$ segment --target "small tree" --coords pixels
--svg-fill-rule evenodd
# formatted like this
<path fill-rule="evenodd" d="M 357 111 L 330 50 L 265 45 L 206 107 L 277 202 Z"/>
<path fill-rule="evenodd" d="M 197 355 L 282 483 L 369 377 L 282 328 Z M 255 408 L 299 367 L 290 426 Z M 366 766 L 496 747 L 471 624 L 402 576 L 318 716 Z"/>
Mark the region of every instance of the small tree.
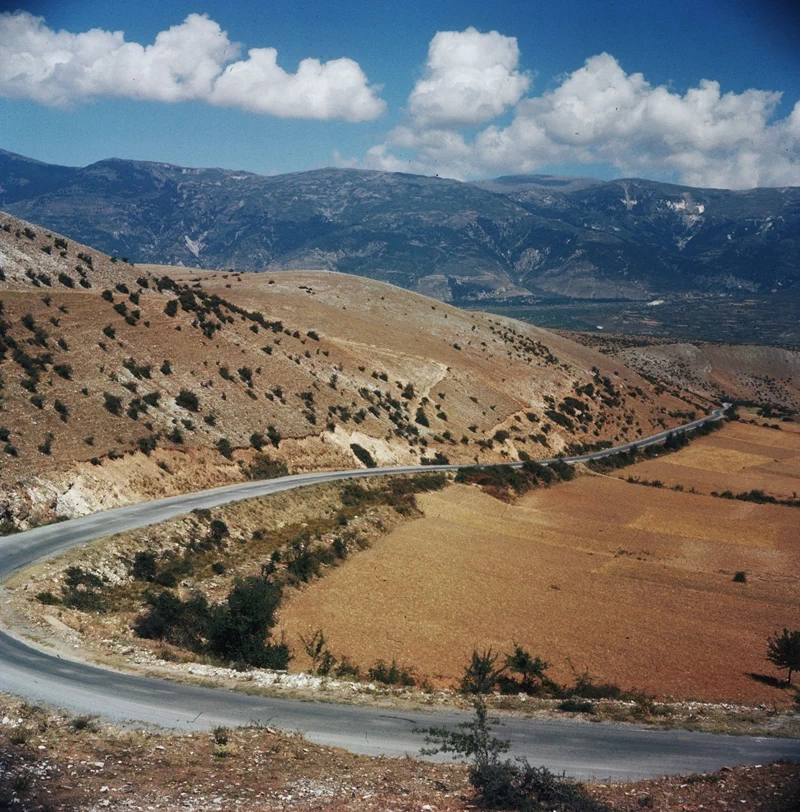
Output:
<path fill-rule="evenodd" d="M 549 668 L 549 664 L 538 656 L 532 657 L 529 652 L 515 643 L 514 653 L 506 656 L 505 665 L 508 670 L 519 675 L 520 679 L 520 687 L 522 691 L 529 694 L 535 692 L 538 686 L 545 682 L 545 671 Z"/>
<path fill-rule="evenodd" d="M 472 654 L 470 663 L 466 666 L 461 683 L 461 692 L 480 695 L 492 692 L 499 679 L 505 672 L 507 666 L 495 667 L 499 656 L 490 648 L 480 653 L 475 649 Z"/>
<path fill-rule="evenodd" d="M 451 753 L 458 757 L 470 759 L 469 779 L 476 792 L 478 804 L 481 808 L 527 810 L 544 809 L 556 812 L 610 812 L 608 807 L 588 796 L 581 785 L 556 776 L 544 767 L 531 767 L 526 760 L 501 760 L 501 755 L 510 749 L 510 743 L 493 735 L 491 725 L 498 721 L 489 717 L 484 694 L 490 691 L 504 670 L 495 668 L 497 657 L 490 649 L 481 653 L 474 651 L 462 679 L 462 690 L 467 686 L 475 695 L 473 701 L 475 715 L 472 721 L 458 724 L 456 731 L 442 726 L 414 730 L 424 734 L 426 744 L 434 744 L 433 748 L 422 748 L 421 754 Z"/>
<path fill-rule="evenodd" d="M 474 700 L 475 716 L 472 721 L 458 724 L 458 732 L 442 727 L 433 727 L 414 730 L 425 734 L 425 742 L 436 746 L 421 749 L 421 755 L 434 755 L 440 753 L 451 753 L 460 757 L 472 759 L 474 765 L 470 773 L 479 773 L 487 769 L 498 765 L 500 756 L 511 748 L 509 741 L 497 738 L 492 733 L 491 725 L 499 721 L 489 717 L 483 695 L 477 694 Z"/>
<path fill-rule="evenodd" d="M 331 670 L 336 663 L 336 659 L 326 647 L 327 641 L 321 628 L 312 633 L 308 638 L 300 634 L 300 639 L 306 653 L 311 659 L 311 674 L 325 676 L 329 674 Z"/>
<path fill-rule="evenodd" d="M 791 685 L 793 672 L 800 671 L 800 630 L 790 631 L 785 627 L 780 635 L 768 638 L 767 645 L 767 659 L 779 669 L 788 669 L 787 683 Z"/>

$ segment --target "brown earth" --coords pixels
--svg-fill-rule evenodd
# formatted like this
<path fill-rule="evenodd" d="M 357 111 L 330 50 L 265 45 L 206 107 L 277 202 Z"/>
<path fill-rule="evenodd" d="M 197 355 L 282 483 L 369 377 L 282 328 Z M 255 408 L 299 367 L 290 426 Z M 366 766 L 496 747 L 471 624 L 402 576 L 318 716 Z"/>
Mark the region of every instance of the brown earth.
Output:
<path fill-rule="evenodd" d="M 633 485 L 610 476 L 583 477 L 505 504 L 466 485 L 418 497 L 426 517 L 403 524 L 360 555 L 292 598 L 281 612 L 289 638 L 323 627 L 332 650 L 364 663 L 391 657 L 440 682 L 457 679 L 472 648 L 509 652 L 515 641 L 552 663 L 552 677 L 566 682 L 586 667 L 596 678 L 666 696 L 722 701 L 789 703 L 787 692 L 750 678 L 749 673 L 774 675 L 764 656 L 766 637 L 781 628 L 799 626 L 800 550 L 797 533 L 799 514 L 797 508 L 749 503 Z M 714 442 L 751 447 L 741 437 L 743 427 L 732 425 L 702 442 L 711 466 L 717 457 Z M 653 465 L 678 465 L 686 458 L 696 467 L 701 457 L 694 444 Z M 766 446 L 774 435 L 767 429 L 753 429 Z M 735 583 L 731 577 L 739 570 L 747 572 L 747 584 Z M 625 470 L 638 475 L 651 462 Z"/>
<path fill-rule="evenodd" d="M 683 413 L 705 408 L 705 400 L 657 393 L 653 384 L 601 354 L 555 334 L 503 318 L 467 312 L 382 283 L 343 274 L 311 272 L 242 275 L 130 266 L 67 240 L 62 249 L 59 236 L 0 215 L 0 300 L 4 309 L 0 317 L 0 427 L 9 433 L 0 444 L 0 520 L 19 527 L 155 497 L 239 481 L 254 452 L 250 436 L 274 431 L 265 451 L 285 461 L 292 471 L 360 466 L 351 444 L 363 446 L 378 464 L 409 464 L 441 455 L 454 462 L 515 460 L 523 452 L 536 459 L 564 451 L 568 444 L 632 439 L 684 421 Z M 197 410 L 175 402 L 182 388 L 198 397 Z M 569 416 L 571 431 L 545 415 L 548 409 Z M 117 415 L 105 405 L 105 393 L 120 400 Z M 215 450 L 221 440 L 230 443 L 229 458 Z M 562 402 L 566 396 L 580 401 L 576 411 Z M 172 317 L 164 311 L 170 301 L 178 308 Z M 72 278 L 72 288 L 58 274 Z"/>
<path fill-rule="evenodd" d="M 101 725 L 86 718 L 72 719 L 32 708 L 0 694 L 0 796 L 12 810 L 97 810 L 107 808 L 222 810 L 348 810 L 412 812 L 477 809 L 464 766 L 425 763 L 411 759 L 371 758 L 317 745 L 265 728 L 218 732 L 175 735 Z M 645 808 L 668 812 L 697 812 L 704 809 L 738 809 L 750 812 L 795 812 L 800 798 L 800 765 L 784 764 L 726 768 L 719 772 L 630 783 L 586 785 L 589 795 L 609 805 L 609 812 L 633 812 Z"/>

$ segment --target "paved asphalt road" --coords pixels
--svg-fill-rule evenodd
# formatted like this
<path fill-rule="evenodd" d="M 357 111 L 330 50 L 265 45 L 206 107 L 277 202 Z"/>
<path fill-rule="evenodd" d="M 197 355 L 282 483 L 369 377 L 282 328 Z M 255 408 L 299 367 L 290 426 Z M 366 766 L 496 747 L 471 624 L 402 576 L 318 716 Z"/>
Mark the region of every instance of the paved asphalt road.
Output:
<path fill-rule="evenodd" d="M 98 714 L 115 721 L 148 723 L 176 729 L 198 729 L 261 722 L 286 730 L 299 730 L 312 742 L 340 746 L 358 753 L 395 755 L 416 754 L 423 741 L 412 729 L 419 726 L 455 724 L 469 717 L 459 712 L 410 713 L 371 708 L 249 696 L 245 694 L 120 673 L 61 658 L 37 649 L 6 632 L 0 632 L 0 690 L 81 713 Z M 617 779 L 714 770 L 727 764 L 765 763 L 782 758 L 800 760 L 800 740 L 720 736 L 682 731 L 658 731 L 632 726 L 507 718 L 499 735 L 512 741 L 511 757 L 519 756 L 579 778 Z M 316 473 L 241 484 L 115 509 L 71 521 L 50 525 L 0 539 L 0 582 L 33 562 L 53 557 L 73 547 L 107 535 L 156 523 L 189 511 L 319 483 L 362 476 L 455 469 L 459 466 L 427 466 Z M 616 449 L 566 459 L 574 463 L 665 440 L 669 432 L 662 433 Z M 728 405 L 708 416 L 674 431 L 683 432 L 722 415 Z"/>

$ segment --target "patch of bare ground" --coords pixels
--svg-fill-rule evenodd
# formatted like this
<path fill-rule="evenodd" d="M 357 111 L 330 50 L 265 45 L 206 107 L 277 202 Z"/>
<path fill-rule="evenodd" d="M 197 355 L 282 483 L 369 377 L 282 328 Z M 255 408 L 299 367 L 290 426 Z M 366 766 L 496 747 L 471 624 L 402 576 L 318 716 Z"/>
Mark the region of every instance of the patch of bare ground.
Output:
<path fill-rule="evenodd" d="M 332 648 L 362 663 L 392 657 L 441 684 L 457 680 L 469 651 L 477 647 L 509 652 L 514 641 L 551 662 L 554 679 L 567 682 L 586 667 L 596 678 L 664 697 L 789 705 L 790 693 L 749 676 L 773 672 L 765 659 L 766 638 L 777 629 L 797 626 L 800 571 L 796 508 L 738 502 L 629 484 L 613 477 L 586 477 L 526 496 L 508 505 L 465 485 L 419 498 L 425 517 L 403 524 L 370 549 L 290 599 L 282 610 L 283 624 L 291 640 L 312 628 L 323 627 Z M 733 582 L 736 571 L 746 571 L 747 583 Z M 668 459 L 696 453 L 694 444 Z M 731 425 L 718 436 L 737 435 L 739 428 Z M 625 470 L 637 473 L 648 463 Z"/>
<path fill-rule="evenodd" d="M 64 249 L 41 229 L 0 214 L 0 261 L 10 268 L 0 283 L 0 524 L 14 529 L 139 501 L 241 480 L 258 451 L 282 460 L 292 472 L 357 467 L 369 458 L 381 465 L 415 464 L 432 459 L 491 462 L 552 456 L 576 444 L 623 442 L 684 421 L 678 414 L 704 407 L 704 399 L 667 393 L 619 363 L 563 337 L 499 317 L 464 311 L 388 285 L 344 274 L 302 271 L 245 275 L 130 266 L 68 241 Z"/>
<path fill-rule="evenodd" d="M 112 727 L 85 717 L 71 718 L 28 706 L 0 694 L 0 795 L 10 808 L 24 810 L 176 809 L 213 810 L 227 809 L 280 810 L 383 810 L 439 812 L 477 808 L 464 766 L 426 763 L 410 759 L 371 758 L 313 744 L 265 727 L 180 735 Z M 716 773 L 629 783 L 586 785 L 589 794 L 620 812 L 649 808 L 666 812 L 698 812 L 702 809 L 734 808 L 762 812 L 791 812 L 796 809 L 800 784 L 800 765 L 779 764 L 725 769 Z"/>

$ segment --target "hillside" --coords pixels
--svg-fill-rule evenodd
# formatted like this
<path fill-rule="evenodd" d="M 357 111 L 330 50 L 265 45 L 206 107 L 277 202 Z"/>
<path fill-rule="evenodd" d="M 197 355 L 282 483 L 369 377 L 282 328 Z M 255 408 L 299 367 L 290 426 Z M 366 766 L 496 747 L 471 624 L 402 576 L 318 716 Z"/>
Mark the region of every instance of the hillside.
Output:
<path fill-rule="evenodd" d="M 688 390 L 699 396 L 720 400 L 735 400 L 775 406 L 794 411 L 800 410 L 800 350 L 794 347 L 787 347 L 680 341 L 664 341 L 640 337 L 569 333 L 568 336 L 632 368 L 652 380 L 661 382 L 667 386 Z"/>
<path fill-rule="evenodd" d="M 159 163 L 110 159 L 82 168 L 51 166 L 0 150 L 0 205 L 10 212 L 132 261 L 245 271 L 318 268 L 383 280 L 447 301 L 531 301 L 558 298 L 639 300 L 666 295 L 780 291 L 797 287 L 800 276 L 800 188 L 735 191 L 693 188 L 636 179 L 604 181 L 520 175 L 472 184 L 407 174 L 348 169 L 326 169 L 270 177 L 221 169 L 190 169 Z"/>
<path fill-rule="evenodd" d="M 14 527 L 167 494 L 195 490 L 268 473 L 262 452 L 286 464 L 291 471 L 357 467 L 360 463 L 397 464 L 442 460 L 461 462 L 540 458 L 598 443 L 616 443 L 686 421 L 687 413 L 704 408 L 704 401 L 668 393 L 599 353 L 560 336 L 510 320 L 460 310 L 379 282 L 324 272 L 243 275 L 128 265 L 35 226 L 4 216 L 0 218 L 0 382 L 0 479 L 0 519 Z"/>

